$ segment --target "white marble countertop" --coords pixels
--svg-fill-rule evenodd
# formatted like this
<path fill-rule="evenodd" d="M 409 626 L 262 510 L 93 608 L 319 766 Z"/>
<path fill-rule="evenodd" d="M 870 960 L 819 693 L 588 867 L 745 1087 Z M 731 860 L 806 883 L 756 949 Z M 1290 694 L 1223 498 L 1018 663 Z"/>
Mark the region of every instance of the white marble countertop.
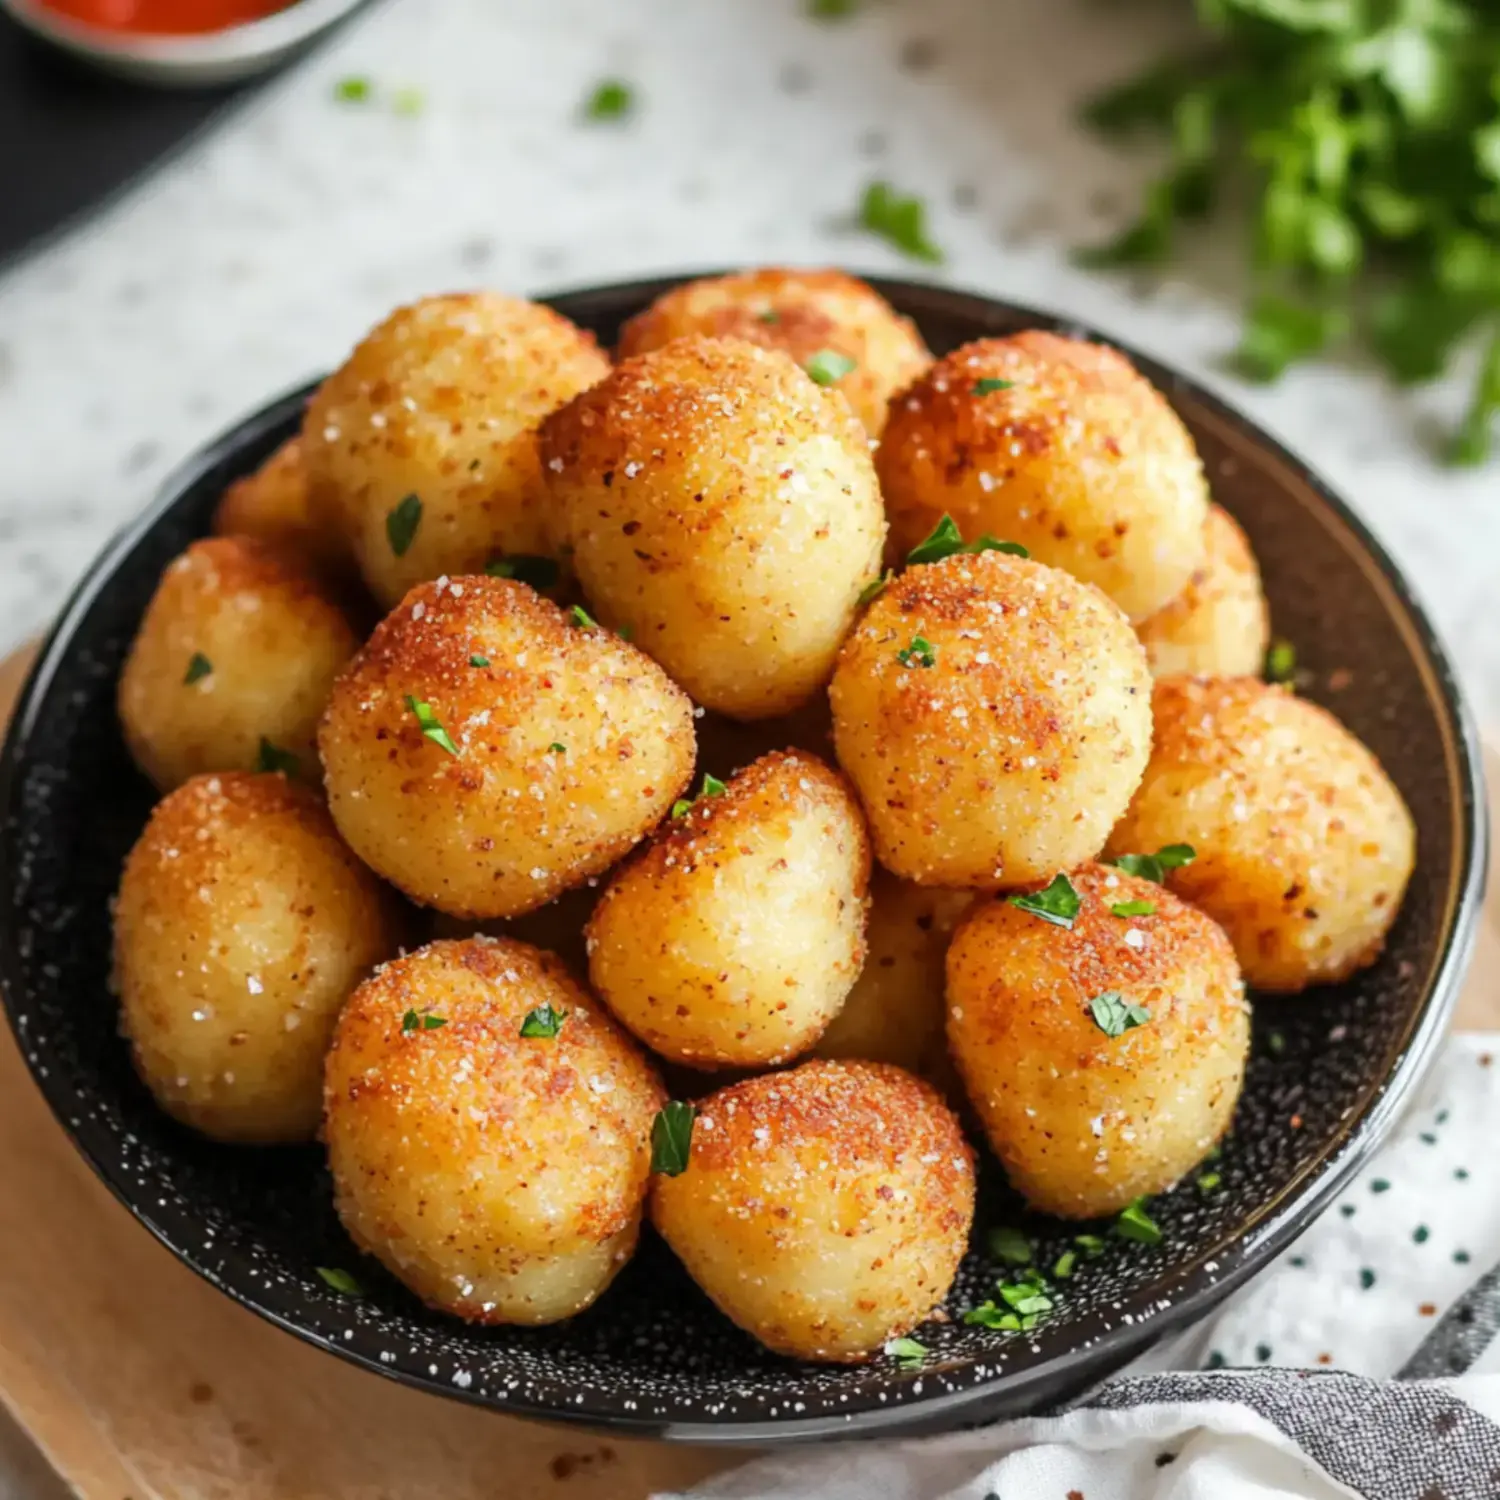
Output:
<path fill-rule="evenodd" d="M 1235 338 L 1234 257 L 1221 242 L 1151 288 L 1073 268 L 1067 248 L 1101 236 L 1130 204 L 1149 163 L 1120 157 L 1076 126 L 1076 101 L 1156 55 L 1181 24 L 1171 7 L 1089 0 L 870 0 L 852 21 L 818 25 L 795 0 L 390 0 L 255 98 L 202 142 L 84 228 L 0 280 L 0 538 L 9 564 L 0 575 L 0 645 L 41 628 L 99 545 L 185 453 L 270 395 L 336 363 L 356 337 L 400 299 L 477 282 L 525 292 L 701 265 L 788 261 L 933 275 L 839 225 L 876 174 L 929 198 L 934 236 L 949 253 L 941 279 L 1067 311 L 1187 369 L 1254 414 L 1342 488 L 1408 568 L 1452 645 L 1482 721 L 1500 722 L 1500 461 L 1481 471 L 1443 471 L 1425 447 L 1435 421 L 1460 409 L 1458 384 L 1399 395 L 1371 373 L 1329 365 L 1303 368 L 1269 391 L 1238 385 L 1217 364 Z M 580 124 L 578 101 L 608 74 L 632 81 L 642 108 L 626 125 Z M 335 102 L 336 80 L 357 73 L 382 92 L 418 87 L 427 101 L 419 115 Z"/>

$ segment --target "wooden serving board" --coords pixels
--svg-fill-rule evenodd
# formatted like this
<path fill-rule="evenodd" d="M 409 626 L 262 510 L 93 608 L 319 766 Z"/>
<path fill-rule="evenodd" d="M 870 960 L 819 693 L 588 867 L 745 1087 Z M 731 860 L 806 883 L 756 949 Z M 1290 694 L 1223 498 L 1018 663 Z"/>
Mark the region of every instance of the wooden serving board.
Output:
<path fill-rule="evenodd" d="M 0 1404 L 64 1485 L 87 1500 L 511 1500 L 641 1500 L 655 1490 L 682 1488 L 749 1457 L 748 1451 L 690 1449 L 646 1441 L 605 1438 L 492 1413 L 412 1391 L 323 1355 L 235 1305 L 176 1261 L 109 1196 L 53 1121 L 27 1074 L 7 1027 L 0 1026 Z M 1500 884 L 1493 879 L 1472 978 L 1460 1005 L 1458 1025 L 1500 1030 Z M 7 715 L 28 664 L 25 655 L 0 663 L 0 725 Z M 0 1490 L 12 1437 L 0 1432 Z M 1492 787 L 1500 784 L 1500 754 L 1487 753 Z"/>

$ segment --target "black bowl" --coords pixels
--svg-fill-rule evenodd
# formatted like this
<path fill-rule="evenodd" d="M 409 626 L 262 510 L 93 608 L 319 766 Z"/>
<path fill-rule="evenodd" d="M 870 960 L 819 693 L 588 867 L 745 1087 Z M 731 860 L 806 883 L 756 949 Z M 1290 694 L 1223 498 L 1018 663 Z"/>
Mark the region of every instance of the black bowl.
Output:
<path fill-rule="evenodd" d="M 63 1126 L 110 1189 L 176 1256 L 238 1301 L 306 1340 L 398 1381 L 507 1410 L 689 1440 L 761 1443 L 949 1426 L 1038 1408 L 1090 1383 L 1167 1331 L 1200 1316 L 1308 1226 L 1383 1138 L 1438 1043 L 1464 969 L 1483 887 L 1485 829 L 1475 736 L 1448 662 L 1399 571 L 1346 506 L 1281 447 L 1201 390 L 1151 360 L 1132 355 L 1192 427 L 1219 499 L 1247 529 L 1262 565 L 1277 631 L 1295 642 L 1308 696 L 1325 703 L 1372 747 L 1399 785 L 1420 828 L 1418 869 L 1383 958 L 1353 981 L 1317 995 L 1256 1005 L 1256 1050 L 1215 1193 L 1183 1185 L 1153 1209 L 1165 1235 L 1159 1248 L 1116 1241 L 1063 1285 L 1059 1309 L 1029 1335 L 1000 1334 L 948 1321 L 920 1332 L 930 1352 L 921 1371 L 899 1371 L 888 1358 L 852 1368 L 802 1365 L 765 1353 L 718 1314 L 652 1237 L 597 1307 L 566 1324 L 540 1330 L 472 1329 L 427 1311 L 350 1247 L 334 1217 L 322 1152 L 313 1148 L 254 1151 L 217 1146 L 180 1129 L 157 1110 L 133 1072 L 108 989 L 109 905 L 124 854 L 143 826 L 153 795 L 129 762 L 115 717 L 115 678 L 161 569 L 205 528 L 225 483 L 255 467 L 296 425 L 307 392 L 294 392 L 243 423 L 181 469 L 152 508 L 105 549 L 66 608 L 29 678 L 0 760 L 0 973 L 12 1025 L 37 1083 Z M 966 339 L 1036 326 L 1078 329 L 1036 312 L 932 287 L 876 283 L 941 352 Z M 561 295 L 553 305 L 605 339 L 670 283 L 654 282 Z M 983 1225 L 1019 1220 L 1002 1182 L 982 1183 L 980 1229 L 947 1305 L 953 1313 L 988 1295 L 999 1267 L 985 1252 Z M 318 1265 L 354 1268 L 369 1290 L 361 1301 L 340 1296 L 318 1277 Z M 1069 1242 L 1064 1225 L 1034 1220 L 1044 1265 Z"/>

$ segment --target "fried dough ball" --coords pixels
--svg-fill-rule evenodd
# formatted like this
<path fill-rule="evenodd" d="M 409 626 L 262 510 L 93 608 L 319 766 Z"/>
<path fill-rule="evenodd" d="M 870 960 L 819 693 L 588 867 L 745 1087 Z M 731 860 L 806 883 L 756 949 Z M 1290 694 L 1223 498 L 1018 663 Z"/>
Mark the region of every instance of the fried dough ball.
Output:
<path fill-rule="evenodd" d="M 1211 505 L 1206 530 L 1206 558 L 1178 597 L 1138 626 L 1153 674 L 1158 678 L 1182 674 L 1259 675 L 1269 639 L 1269 619 L 1258 566 L 1243 531 L 1222 507 Z"/>
<path fill-rule="evenodd" d="M 947 945 L 956 924 L 976 898 L 973 891 L 918 886 L 877 868 L 872 878 L 867 954 L 864 966 L 846 1000 L 814 1048 L 814 1056 L 894 1063 L 927 1078 L 943 1068 L 946 1058 L 944 984 L 944 961 Z"/>
<path fill-rule="evenodd" d="M 1282 688 L 1251 679 L 1173 678 L 1157 684 L 1154 697 L 1155 742 L 1149 766 L 1129 809 L 1109 836 L 1109 854 L 1153 853 L 1162 846 L 1186 843 L 1197 858 L 1168 876 L 1173 891 L 1211 915 L 1229 933 L 1248 983 L 1255 989 L 1289 992 L 1342 979 L 1376 960 L 1401 902 L 1415 859 L 1415 828 L 1400 794 L 1369 750 L 1328 712 Z"/>
<path fill-rule="evenodd" d="M 1135 621 L 1144 620 L 1181 593 L 1204 560 L 1207 487 L 1191 436 L 1163 397 L 1122 355 L 1109 348 L 1038 331 L 968 343 L 941 359 L 894 402 L 876 459 L 895 546 L 904 555 L 948 512 L 969 541 L 985 533 L 1024 544 L 1037 559 L 1099 586 Z"/>
<path fill-rule="evenodd" d="M 196 541 L 165 570 L 140 625 L 119 681 L 118 708 L 126 742 L 137 765 L 164 792 L 203 771 L 253 769 L 270 761 L 283 768 L 291 755 L 301 776 L 316 779 L 315 730 L 336 676 L 357 649 L 358 641 L 346 617 L 311 574 L 262 541 L 238 536 Z"/>
<path fill-rule="evenodd" d="M 1074 1220 L 1112 1214 L 1140 1196 L 1164 1191 L 1205 1156 L 1229 1126 L 1243 1078 L 1250 1038 L 1249 1009 L 1231 944 L 1215 922 L 1153 883 L 1090 863 L 1071 873 L 1082 904 L 1070 930 L 1057 926 L 998 897 L 978 902 L 958 928 L 947 954 L 948 1033 L 951 1051 L 983 1127 L 1013 1186 L 1038 1210 Z M 1113 905 L 1149 902 L 1151 914 L 1115 916 Z"/>
<path fill-rule="evenodd" d="M 322 577 L 341 582 L 350 569 L 347 543 L 340 529 L 312 507 L 300 436 L 284 442 L 256 471 L 233 482 L 224 493 L 214 513 L 212 528 L 217 535 L 241 535 L 257 538 L 308 566 Z"/>
<path fill-rule="evenodd" d="M 886 528 L 866 438 L 840 393 L 820 388 L 784 354 L 738 341 L 688 338 L 622 363 L 607 379 L 551 417 L 542 426 L 542 448 L 551 492 L 584 592 L 606 623 L 621 626 L 704 706 L 743 720 L 790 713 L 827 681 L 838 646 L 854 617 L 860 592 L 877 571 Z"/>
<path fill-rule="evenodd" d="M 646 353 L 684 336 L 733 337 L 788 353 L 803 368 L 825 351 L 853 360 L 853 367 L 833 383 L 844 393 L 871 437 L 878 437 L 885 422 L 888 400 L 925 370 L 932 358 L 912 320 L 899 315 L 870 285 L 839 270 L 794 270 L 767 268 L 689 282 L 671 289 L 622 327 L 619 350 L 622 357 Z"/>
<path fill-rule="evenodd" d="M 587 931 L 590 981 L 618 1019 L 657 1053 L 673 1061 L 704 1068 L 777 1064 L 808 1050 L 836 1013 L 857 977 L 863 960 L 870 854 L 862 814 L 844 778 L 809 753 L 790 751 L 767 754 L 731 779 L 720 794 L 703 793 L 686 811 L 664 823 L 646 848 L 614 876 L 590 919 Z"/>
<path fill-rule="evenodd" d="M 925 885 L 995 888 L 1021 885 L 1094 857 L 1137 785 L 1151 746 L 1150 681 L 1143 650 L 1120 611 L 1096 590 L 1058 570 L 1007 554 L 988 552 L 912 567 L 872 602 L 840 654 L 830 691 L 838 759 L 856 786 L 868 817 L 876 855 L 892 872 Z"/>
<path fill-rule="evenodd" d="M 687 1169 L 678 1176 L 655 1176 L 651 1203 L 652 1221 L 701 1288 L 730 1319 L 775 1352 L 802 1359 L 854 1363 L 922 1322 L 945 1297 L 966 1247 L 974 1206 L 974 1159 L 953 1114 L 931 1087 L 896 1067 L 874 1063 L 816 1060 L 724 1088 L 699 1103 Z"/>
<path fill-rule="evenodd" d="M 326 1070 L 324 1130 L 339 1216 L 354 1242 L 375 1257 L 429 1306 L 477 1324 L 553 1323 L 585 1309 L 601 1294 L 634 1251 L 647 1190 L 652 1122 L 665 1097 L 650 1063 L 554 956 L 518 942 L 479 937 L 463 942 L 438 942 L 387 965 L 356 991 L 340 1016 Z M 523 1024 L 538 1013 L 545 1033 L 562 1016 L 554 1035 L 521 1036 Z"/>
<path fill-rule="evenodd" d="M 592 337 L 552 310 L 521 300 L 484 292 L 427 298 L 396 311 L 365 338 L 342 368 L 326 380 L 309 404 L 303 426 L 303 448 L 314 505 L 339 520 L 371 592 L 389 608 L 412 584 L 444 575 L 479 573 L 496 557 L 548 555 L 552 552 L 535 426 L 545 415 L 603 377 L 610 366 Z"/>
<path fill-rule="evenodd" d="M 138 1071 L 164 1110 L 183 1123 L 222 1141 L 264 1143 L 311 1140 L 320 1116 L 323 1062 L 339 1008 L 374 964 L 395 952 L 405 927 L 395 899 L 345 847 L 316 794 L 278 774 L 228 772 L 193 778 L 161 801 L 126 861 L 114 913 L 113 982 Z"/>
<path fill-rule="evenodd" d="M 471 577 L 416 586 L 381 624 L 335 686 L 318 735 L 331 811 L 344 836 L 367 863 L 418 902 L 473 919 L 519 916 L 607 869 L 651 829 L 685 788 L 695 759 L 691 703 L 654 662 L 622 639 L 567 612 L 513 580 Z"/>

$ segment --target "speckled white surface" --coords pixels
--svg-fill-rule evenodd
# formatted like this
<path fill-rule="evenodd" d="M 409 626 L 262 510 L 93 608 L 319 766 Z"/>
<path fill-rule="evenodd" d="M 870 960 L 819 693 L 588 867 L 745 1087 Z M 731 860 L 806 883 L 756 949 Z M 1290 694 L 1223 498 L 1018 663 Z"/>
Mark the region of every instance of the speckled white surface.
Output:
<path fill-rule="evenodd" d="M 183 454 L 271 394 L 328 366 L 391 304 L 422 292 L 478 283 L 531 291 L 695 266 L 758 261 L 842 262 L 861 269 L 931 274 L 839 225 L 873 174 L 929 196 L 934 235 L 949 253 L 942 280 L 1068 311 L 1187 369 L 1247 408 L 1343 489 L 1406 564 L 1443 627 L 1483 720 L 1500 719 L 1500 616 L 1492 597 L 1500 556 L 1500 464 L 1461 474 L 1436 468 L 1425 447 L 1434 420 L 1459 408 L 1458 385 L 1405 397 L 1367 373 L 1328 365 L 1302 370 L 1271 391 L 1240 386 L 1216 367 L 1235 335 L 1234 256 L 1210 244 L 1166 282 L 1149 287 L 1072 268 L 1066 250 L 1109 229 L 1146 167 L 1088 138 L 1073 121 L 1078 98 L 1156 54 L 1180 24 L 1170 7 L 1074 0 L 874 0 L 853 21 L 818 26 L 789 0 L 391 0 L 241 109 L 210 137 L 86 227 L 0 281 L 0 589 L 0 643 L 40 628 L 103 540 Z M 644 107 L 623 127 L 580 124 L 577 102 L 606 73 L 633 81 Z M 428 102 L 419 117 L 334 102 L 334 81 L 357 72 L 385 89 L 418 86 Z"/>

